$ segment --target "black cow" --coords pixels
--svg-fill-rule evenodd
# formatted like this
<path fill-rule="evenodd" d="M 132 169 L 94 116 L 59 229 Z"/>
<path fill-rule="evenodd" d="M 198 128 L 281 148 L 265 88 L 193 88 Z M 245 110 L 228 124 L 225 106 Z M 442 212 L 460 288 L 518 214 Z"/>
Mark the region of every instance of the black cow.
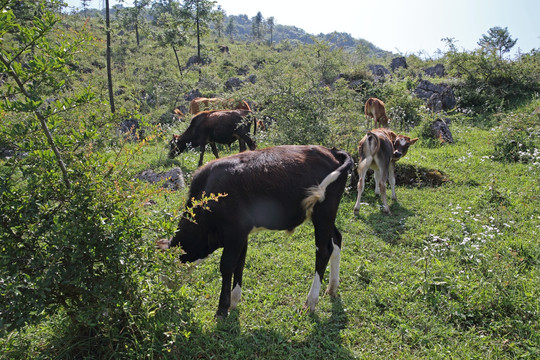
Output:
<path fill-rule="evenodd" d="M 192 118 L 191 123 L 182 135 L 173 135 L 173 139 L 170 142 L 169 158 L 173 158 L 185 150 L 189 144 L 192 147 L 200 147 L 200 155 L 199 166 L 202 165 L 206 144 L 209 143 L 216 158 L 220 158 L 215 143 L 225 144 L 229 145 L 238 139 L 241 153 L 246 150 L 246 142 L 251 151 L 255 149 L 256 145 L 249 135 L 251 125 L 251 121 L 246 120 L 250 117 L 251 112 L 246 110 L 215 110 L 201 112 Z"/>
<path fill-rule="evenodd" d="M 158 242 L 158 247 L 164 249 L 179 245 L 184 253 L 179 257 L 182 262 L 199 262 L 218 248 L 223 248 L 220 266 L 222 277 L 222 287 L 216 317 L 227 317 L 229 308 L 234 309 L 240 299 L 243 274 L 249 234 L 263 229 L 292 231 L 307 219 L 311 219 L 315 230 L 316 257 L 314 279 L 304 307 L 313 312 L 318 301 L 321 284 L 327 265 L 330 259 L 330 278 L 326 292 L 335 297 L 339 281 L 339 268 L 342 237 L 335 225 L 336 216 L 349 171 L 353 166 L 353 161 L 349 153 L 319 146 L 301 146 L 288 145 L 241 153 L 210 162 L 194 173 L 186 208 L 192 208 L 193 202 L 211 194 L 226 194 L 222 198 L 208 203 L 208 209 L 195 207 L 195 222 L 189 220 L 187 215 L 181 219 L 177 231 L 171 240 L 164 239 Z"/>

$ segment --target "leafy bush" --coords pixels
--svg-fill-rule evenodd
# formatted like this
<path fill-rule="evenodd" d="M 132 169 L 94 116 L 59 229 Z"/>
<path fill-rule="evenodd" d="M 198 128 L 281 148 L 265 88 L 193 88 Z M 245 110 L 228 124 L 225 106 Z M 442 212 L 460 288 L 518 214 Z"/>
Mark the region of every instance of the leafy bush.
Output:
<path fill-rule="evenodd" d="M 113 119 L 93 115 L 85 105 L 94 95 L 87 89 L 76 91 L 69 86 L 73 74 L 66 65 L 73 62 L 72 54 L 80 49 L 80 40 L 58 36 L 53 29 L 59 17 L 42 7 L 41 14 L 24 27 L 18 24 L 11 10 L 7 7 L 0 10 L 0 36 L 4 36 L 0 53 L 0 71 L 11 75 L 1 88 L 4 100 L 0 105 L 0 112 L 5 115 L 0 126 L 1 144 L 11 151 L 9 158 L 1 160 L 0 181 L 0 237 L 2 244 L 0 251 L 0 328 L 4 331 L 18 330 L 60 310 L 64 311 L 76 327 L 94 334 L 102 328 L 123 327 L 127 318 L 126 307 L 141 307 L 136 274 L 146 271 L 146 264 L 141 265 L 141 253 L 150 246 L 141 243 L 142 221 L 137 214 L 137 191 L 131 184 L 131 175 L 128 170 L 129 157 L 120 146 L 112 153 L 108 147 L 114 132 Z M 76 119 L 77 106 L 85 116 Z M 59 97 L 46 99 L 53 94 Z"/>
<path fill-rule="evenodd" d="M 514 162 L 531 163 L 537 166 L 540 164 L 540 114 L 536 113 L 517 113 L 506 116 L 503 120 L 497 131 L 494 141 L 494 147 L 493 156 L 495 160 L 510 162 Z"/>
<path fill-rule="evenodd" d="M 58 187 L 58 174 L 49 167 L 55 163 L 50 151 L 34 151 L 22 160 L 11 160 L 3 165 L 12 170 L 0 177 L 1 200 L 3 211 L 0 235 L 3 240 L 1 263 L 2 320 L 8 329 L 18 328 L 55 312 L 62 305 L 76 323 L 94 326 L 105 318 L 118 320 L 123 303 L 136 286 L 131 277 L 134 265 L 132 259 L 140 238 L 140 224 L 133 211 L 133 199 L 118 183 L 107 177 L 107 163 L 95 153 L 79 157 L 79 167 L 76 162 L 70 163 L 73 184 L 70 192 Z"/>
<path fill-rule="evenodd" d="M 480 52 L 465 53 L 451 52 L 447 54 L 448 60 L 448 73 L 460 79 L 453 85 L 459 108 L 472 110 L 478 113 L 501 111 L 508 106 L 514 106 L 532 93 L 540 90 L 538 54 L 527 55 L 517 61 L 510 62 L 501 59 L 494 55 L 490 56 Z"/>

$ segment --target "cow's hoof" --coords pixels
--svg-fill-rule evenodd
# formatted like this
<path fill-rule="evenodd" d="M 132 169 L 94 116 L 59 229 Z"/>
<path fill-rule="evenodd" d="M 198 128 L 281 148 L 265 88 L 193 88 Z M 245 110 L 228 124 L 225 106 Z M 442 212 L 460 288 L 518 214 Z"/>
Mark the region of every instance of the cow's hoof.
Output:
<path fill-rule="evenodd" d="M 215 315 L 215 318 L 218 319 L 226 319 L 228 315 L 228 311 L 227 309 L 223 310 L 224 309 L 218 309 Z"/>

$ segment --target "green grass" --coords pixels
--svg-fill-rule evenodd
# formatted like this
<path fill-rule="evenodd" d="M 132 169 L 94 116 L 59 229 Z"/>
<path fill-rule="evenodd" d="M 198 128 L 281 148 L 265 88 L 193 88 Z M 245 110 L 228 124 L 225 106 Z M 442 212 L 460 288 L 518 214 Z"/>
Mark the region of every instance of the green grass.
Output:
<path fill-rule="evenodd" d="M 133 314 L 136 326 L 111 335 L 122 338 L 129 347 L 102 353 L 122 358 L 243 359 L 362 359 L 531 358 L 540 357 L 540 324 L 539 309 L 540 249 L 539 169 L 528 164 L 502 163 L 491 160 L 492 142 L 490 131 L 462 126 L 453 127 L 456 144 L 437 147 L 423 147 L 421 142 L 411 148 L 403 163 L 444 172 L 450 180 L 439 187 L 423 185 L 397 187 L 398 203 L 389 199 L 392 215 L 382 213 L 380 200 L 374 193 L 373 184 L 368 182 L 358 218 L 352 213 L 357 191 L 349 187 L 341 202 L 337 224 L 343 235 L 341 283 L 336 299 L 323 295 L 313 316 L 302 311 L 314 270 L 314 241 L 311 223 L 302 224 L 291 236 L 281 232 L 261 232 L 251 236 L 244 276 L 242 301 L 226 320 L 214 320 L 221 282 L 219 271 L 220 249 L 196 269 L 180 266 L 175 273 L 168 264 L 173 257 L 165 253 L 162 264 L 155 264 L 156 279 L 146 279 L 150 286 L 163 286 L 163 298 L 172 302 L 153 308 L 149 304 L 160 303 L 161 299 L 148 299 L 149 308 L 147 314 Z M 79 347 L 86 348 L 97 341 L 71 337 L 61 314 L 26 333 L 1 339 L 7 350 L 3 358 L 63 357 Z M 191 151 L 173 160 L 166 159 L 166 140 L 166 136 L 141 149 L 134 161 L 141 170 L 150 167 L 163 170 L 180 165 L 187 176 L 195 170 L 199 154 Z M 144 209 L 144 216 L 162 217 L 182 207 L 185 193 L 156 192 L 156 205 Z M 159 273 L 169 276 L 171 281 L 167 287 L 157 279 Z M 153 228 L 146 236 L 149 244 L 157 238 Z M 238 151 L 223 148 L 221 156 Z M 205 162 L 214 158 L 210 151 L 205 157 Z M 175 224 L 161 232 L 170 234 Z"/>

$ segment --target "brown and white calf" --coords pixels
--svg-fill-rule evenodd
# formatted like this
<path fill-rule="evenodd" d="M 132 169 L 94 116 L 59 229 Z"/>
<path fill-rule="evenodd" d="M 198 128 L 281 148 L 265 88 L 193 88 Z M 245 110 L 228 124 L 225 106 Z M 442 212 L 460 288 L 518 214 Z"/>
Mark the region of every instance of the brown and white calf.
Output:
<path fill-rule="evenodd" d="M 198 97 L 190 101 L 189 107 L 189 113 L 195 115 L 202 111 L 207 110 L 213 109 L 218 110 L 246 110 L 251 111 L 249 104 L 243 100 L 238 100 L 231 98 L 226 99 L 224 98 L 212 98 Z"/>
<path fill-rule="evenodd" d="M 184 252 L 180 257 L 181 262 L 196 262 L 205 258 L 218 248 L 223 248 L 220 266 L 222 285 L 216 317 L 227 317 L 229 309 L 235 309 L 240 299 L 243 273 L 249 234 L 263 229 L 292 231 L 307 219 L 311 219 L 315 232 L 316 257 L 313 281 L 305 305 L 312 313 L 318 301 L 321 284 L 327 265 L 330 260 L 330 278 L 326 292 L 335 297 L 339 282 L 339 268 L 342 237 L 335 224 L 338 208 L 346 183 L 349 170 L 353 168 L 353 161 L 349 153 L 320 146 L 285 145 L 233 155 L 222 159 L 211 161 L 194 173 L 186 207 L 193 207 L 193 202 L 211 194 L 225 194 L 216 201 L 209 201 L 207 209 L 195 208 L 195 222 L 183 217 L 172 240 L 159 240 L 158 247 L 164 249 L 179 245 Z"/>
<path fill-rule="evenodd" d="M 358 216 L 360 205 L 360 201 L 365 185 L 365 177 L 369 168 L 374 169 L 375 189 L 375 193 L 380 194 L 384 211 L 389 214 L 390 212 L 386 197 L 386 184 L 388 180 L 391 187 L 393 200 L 397 200 L 395 189 L 395 163 L 407 154 L 408 148 L 418 140 L 418 138 L 411 139 L 410 137 L 396 134 L 390 130 L 381 128 L 369 131 L 362 139 L 359 143 L 358 147 L 359 155 L 359 162 L 357 170 L 359 177 L 357 188 L 358 192 L 357 199 L 354 209 L 354 214 Z"/>
<path fill-rule="evenodd" d="M 384 127 L 388 127 L 390 120 L 386 115 L 385 106 L 384 102 L 379 99 L 375 98 L 369 98 L 365 104 L 365 113 L 367 120 L 367 125 L 369 129 L 370 125 L 370 118 L 374 118 L 374 128 Z"/>
<path fill-rule="evenodd" d="M 169 158 L 173 158 L 187 149 L 188 146 L 200 148 L 200 157 L 198 165 L 202 165 L 206 144 L 209 143 L 216 158 L 220 158 L 215 143 L 230 145 L 237 140 L 239 141 L 240 152 L 245 151 L 247 143 L 251 151 L 255 149 L 256 145 L 249 135 L 251 124 L 251 112 L 246 110 L 215 110 L 213 111 L 203 111 L 193 117 L 187 129 L 180 135 L 173 135 L 173 139 L 170 142 Z"/>

